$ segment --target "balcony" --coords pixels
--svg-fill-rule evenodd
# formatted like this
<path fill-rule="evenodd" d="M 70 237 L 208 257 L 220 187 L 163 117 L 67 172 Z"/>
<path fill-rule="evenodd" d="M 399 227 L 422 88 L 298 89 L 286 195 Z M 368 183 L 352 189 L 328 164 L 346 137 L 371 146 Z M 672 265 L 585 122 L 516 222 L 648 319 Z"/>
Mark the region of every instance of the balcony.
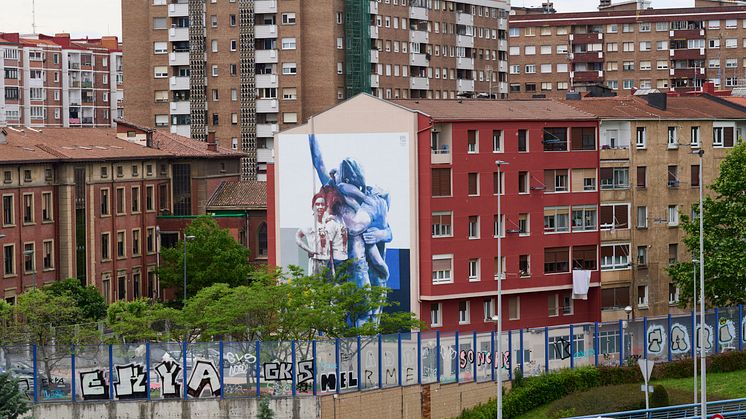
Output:
<path fill-rule="evenodd" d="M 409 10 L 409 15 L 410 19 L 414 19 L 421 20 L 425 21 L 428 20 L 428 11 L 426 7 L 411 6 Z"/>
<path fill-rule="evenodd" d="M 378 27 L 374 25 L 371 25 L 370 28 L 370 37 L 373 39 L 377 39 L 379 38 L 379 34 Z"/>
<path fill-rule="evenodd" d="M 93 88 L 93 81 L 91 80 L 85 80 L 81 81 L 81 87 L 85 89 L 89 89 Z"/>
<path fill-rule="evenodd" d="M 276 38 L 277 36 L 277 25 L 255 25 L 255 39 Z"/>
<path fill-rule="evenodd" d="M 379 63 L 379 51 L 377 50 L 371 50 L 370 55 L 370 62 L 373 63 Z"/>
<path fill-rule="evenodd" d="M 670 70 L 670 75 L 672 78 L 683 79 L 692 79 L 696 76 L 702 79 L 705 73 L 704 68 L 675 68 Z"/>
<path fill-rule="evenodd" d="M 168 39 L 170 42 L 187 41 L 189 40 L 189 28 L 181 28 L 173 27 L 169 29 L 169 37 Z"/>
<path fill-rule="evenodd" d="M 254 14 L 261 14 L 268 13 L 272 14 L 277 13 L 277 0 L 255 0 L 254 5 Z"/>
<path fill-rule="evenodd" d="M 469 35 L 457 35 L 456 38 L 456 44 L 458 47 L 462 47 L 473 48 L 474 46 L 474 37 Z"/>
<path fill-rule="evenodd" d="M 474 59 L 465 57 L 458 57 L 456 61 L 456 66 L 458 69 L 473 70 L 474 68 Z"/>
<path fill-rule="evenodd" d="M 599 82 L 603 80 L 603 71 L 576 71 L 572 73 L 575 82 Z"/>
<path fill-rule="evenodd" d="M 191 137 L 191 134 L 190 125 L 171 125 L 170 127 L 170 131 L 171 133 L 187 137 Z"/>
<path fill-rule="evenodd" d="M 569 37 L 570 41 L 574 44 L 580 44 L 597 43 L 603 39 L 603 33 L 589 33 L 587 34 L 570 34 Z"/>
<path fill-rule="evenodd" d="M 431 164 L 450 164 L 452 161 L 450 152 L 449 147 L 442 147 L 436 150 L 431 150 Z"/>
<path fill-rule="evenodd" d="M 429 36 L 427 31 L 414 30 L 410 30 L 410 42 L 415 43 L 421 44 L 424 43 L 429 43 Z"/>
<path fill-rule="evenodd" d="M 456 23 L 461 25 L 472 26 L 473 26 L 474 22 L 474 18 L 471 14 L 458 11 L 456 13 Z"/>
<path fill-rule="evenodd" d="M 595 52 L 573 53 L 573 57 L 572 61 L 576 63 L 601 62 L 603 61 L 603 53 L 604 52 L 600 51 Z"/>
<path fill-rule="evenodd" d="M 184 114 L 190 114 L 191 109 L 190 108 L 190 101 L 180 101 L 178 102 L 170 102 L 170 114 L 177 114 L 175 115 Z"/>
<path fill-rule="evenodd" d="M 498 40 L 498 50 L 503 51 L 507 51 L 508 49 L 508 44 L 507 40 L 501 39 L 502 40 Z"/>
<path fill-rule="evenodd" d="M 190 61 L 189 60 L 189 52 L 170 52 L 169 55 L 169 65 L 176 66 L 184 66 L 189 65 Z"/>
<path fill-rule="evenodd" d="M 498 71 L 501 72 L 507 72 L 508 70 L 508 66 L 507 61 L 500 61 L 498 65 Z"/>
<path fill-rule="evenodd" d="M 429 65 L 429 61 L 426 54 L 418 53 L 411 53 L 410 56 L 410 65 L 415 66 L 424 67 L 428 67 Z"/>
<path fill-rule="evenodd" d="M 262 148 L 258 148 L 257 151 L 257 162 L 262 163 L 270 163 L 274 161 L 273 158 L 273 151 L 272 149 Z"/>
<path fill-rule="evenodd" d="M 189 15 L 189 9 L 187 3 L 172 3 L 168 5 L 168 17 L 185 17 Z"/>
<path fill-rule="evenodd" d="M 674 49 L 669 52 L 671 59 L 676 60 L 704 59 L 705 55 L 704 48 L 697 48 L 693 49 Z"/>
<path fill-rule="evenodd" d="M 687 39 L 685 40 L 694 39 L 705 39 L 705 33 L 704 29 L 686 29 L 682 30 L 670 30 L 670 38 L 675 39 Z"/>
<path fill-rule="evenodd" d="M 278 88 L 278 76 L 275 74 L 256 74 L 256 88 Z"/>
<path fill-rule="evenodd" d="M 278 112 L 278 103 L 277 99 L 256 99 L 256 113 L 274 113 Z"/>
<path fill-rule="evenodd" d="M 370 2 L 370 6 L 369 13 L 373 15 L 377 15 L 378 13 L 378 2 L 375 0 L 371 0 Z"/>
<path fill-rule="evenodd" d="M 371 87 L 374 88 L 378 88 L 380 83 L 379 82 L 379 75 L 375 74 L 373 74 L 369 77 L 371 77 Z"/>
<path fill-rule="evenodd" d="M 498 28 L 501 29 L 507 30 L 508 26 L 508 19 L 504 18 L 499 18 L 498 21 Z"/>
<path fill-rule="evenodd" d="M 255 50 L 255 59 L 256 63 L 278 63 L 278 51 L 275 49 L 266 49 L 262 50 Z"/>
<path fill-rule="evenodd" d="M 411 89 L 422 90 L 429 90 L 429 79 L 425 77 L 410 77 L 410 87 Z"/>
<path fill-rule="evenodd" d="M 256 124 L 256 137 L 273 137 L 275 133 L 279 132 L 279 124 Z"/>
<path fill-rule="evenodd" d="M 183 76 L 171 76 L 169 82 L 169 90 L 189 90 L 190 86 L 190 78 Z"/>
<path fill-rule="evenodd" d="M 474 80 L 462 79 L 458 79 L 457 82 L 457 88 L 459 92 L 473 92 L 474 90 L 474 84 L 475 86 Z"/>
<path fill-rule="evenodd" d="M 78 80 L 70 80 L 69 83 L 69 87 L 72 88 L 80 88 L 81 86 L 81 82 Z"/>

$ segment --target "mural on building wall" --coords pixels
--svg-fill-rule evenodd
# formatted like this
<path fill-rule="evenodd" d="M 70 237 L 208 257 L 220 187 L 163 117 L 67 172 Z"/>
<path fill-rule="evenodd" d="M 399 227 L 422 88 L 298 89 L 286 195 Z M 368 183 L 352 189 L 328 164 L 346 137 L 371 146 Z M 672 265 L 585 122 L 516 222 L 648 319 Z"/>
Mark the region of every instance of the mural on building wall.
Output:
<path fill-rule="evenodd" d="M 280 227 L 278 254 L 282 267 L 294 265 L 304 268 L 307 274 L 345 275 L 361 287 L 368 285 L 389 287 L 393 290 L 392 297 L 399 301 L 398 310 L 409 310 L 410 201 L 409 137 L 403 133 L 361 134 L 280 135 L 278 142 L 278 223 Z M 377 318 L 382 309 L 378 307 L 355 321 L 359 325 Z"/>

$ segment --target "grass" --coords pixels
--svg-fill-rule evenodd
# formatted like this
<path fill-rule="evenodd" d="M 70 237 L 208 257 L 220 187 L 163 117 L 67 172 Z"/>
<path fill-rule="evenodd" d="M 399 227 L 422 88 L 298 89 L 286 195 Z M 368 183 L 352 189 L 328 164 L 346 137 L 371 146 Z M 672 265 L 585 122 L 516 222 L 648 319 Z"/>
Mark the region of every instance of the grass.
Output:
<path fill-rule="evenodd" d="M 572 394 L 543 406 L 538 407 L 517 418 L 519 419 L 552 418 L 597 414 L 616 411 L 633 410 L 644 408 L 644 394 L 640 389 L 640 384 L 627 384 L 623 385 L 600 387 L 586 391 Z M 708 390 L 708 400 L 719 400 L 746 397 L 746 370 L 727 373 L 708 374 L 707 386 Z M 693 378 L 682 379 L 669 379 L 652 381 L 650 385 L 663 385 L 667 390 L 671 405 L 693 403 Z"/>

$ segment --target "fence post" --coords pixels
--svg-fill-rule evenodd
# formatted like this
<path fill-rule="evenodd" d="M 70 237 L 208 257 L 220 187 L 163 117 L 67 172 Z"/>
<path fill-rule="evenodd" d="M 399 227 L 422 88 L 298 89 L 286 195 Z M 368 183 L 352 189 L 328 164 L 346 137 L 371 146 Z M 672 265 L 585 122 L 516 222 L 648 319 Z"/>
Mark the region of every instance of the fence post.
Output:
<path fill-rule="evenodd" d="M 150 343 L 148 340 L 146 343 L 146 361 L 145 359 L 146 365 L 146 386 L 147 386 L 146 390 L 147 400 L 150 401 L 151 399 L 151 390 L 150 386 L 151 382 L 150 371 Z M 221 342 L 221 361 L 222 359 L 222 340 Z M 223 385 L 221 381 L 221 395 L 223 390 Z M 221 380 L 223 373 L 221 369 Z"/>
<path fill-rule="evenodd" d="M 108 347 L 109 370 L 109 378 L 108 382 L 109 386 L 109 399 L 112 400 L 114 399 L 113 370 L 113 349 L 112 344 L 109 344 Z"/>
<path fill-rule="evenodd" d="M 379 388 L 383 388 L 383 383 L 382 379 L 383 375 L 383 370 L 382 365 L 383 367 L 382 344 L 382 335 L 378 333 L 378 386 Z"/>
<path fill-rule="evenodd" d="M 619 343 L 619 365 L 623 367 L 624 359 L 624 352 L 625 338 L 623 324 L 623 320 L 620 319 L 618 324 L 619 326 L 619 334 L 620 338 Z M 626 326 L 629 327 L 629 324 Z"/>
<path fill-rule="evenodd" d="M 715 309 L 715 320 L 713 328 L 713 335 L 714 345 L 715 351 L 714 352 L 715 354 L 719 353 L 719 310 L 717 306 Z"/>
<path fill-rule="evenodd" d="M 738 348 L 739 352 L 743 350 L 743 342 L 744 338 L 743 333 L 743 305 L 739 303 L 738 308 L 738 328 L 737 332 L 738 340 Z"/>
<path fill-rule="evenodd" d="M 341 385 L 340 376 L 340 339 L 338 336 L 335 340 L 335 375 L 336 379 L 335 388 L 335 392 L 339 395 L 341 388 L 340 390 Z"/>
<path fill-rule="evenodd" d="M 459 332 L 457 329 L 455 332 L 455 345 L 457 353 L 457 356 L 459 356 Z M 460 365 L 456 368 L 455 375 L 456 373 L 456 383 L 459 383 L 460 377 Z M 450 350 L 449 352 L 449 358 L 450 356 Z M 460 360 L 459 363 L 460 364 Z"/>
<path fill-rule="evenodd" d="M 312 366 L 313 373 L 312 392 L 315 397 L 317 394 L 317 377 L 318 373 L 317 368 L 318 363 L 317 362 L 317 343 L 315 339 L 312 342 L 312 362 L 313 368 Z M 360 365 L 358 356 L 358 367 Z M 358 376 L 360 370 L 358 369 Z M 358 342 L 359 344 L 359 339 Z M 258 363 L 258 358 L 257 361 Z"/>
<path fill-rule="evenodd" d="M 549 335 L 549 330 L 548 326 L 544 326 L 544 333 L 545 355 L 545 373 L 549 371 L 549 338 L 548 333 Z"/>
<path fill-rule="evenodd" d="M 508 378 L 511 382 L 512 380 L 512 373 L 513 369 L 512 366 L 513 362 L 512 353 L 512 331 L 508 331 L 508 357 L 507 361 L 508 367 Z"/>
<path fill-rule="evenodd" d="M 671 341 L 672 317 L 670 313 L 669 313 L 667 317 L 667 335 L 666 333 L 667 339 L 668 357 L 668 361 L 671 362 L 672 360 Z"/>
<path fill-rule="evenodd" d="M 400 331 L 397 335 L 398 357 L 398 378 L 399 386 L 403 386 L 402 379 L 402 337 Z"/>
<path fill-rule="evenodd" d="M 570 323 L 569 327 L 570 349 L 570 368 L 572 369 L 574 368 L 575 348 L 574 329 L 574 325 Z"/>
<path fill-rule="evenodd" d="M 75 346 L 73 343 L 71 346 L 71 365 L 72 369 L 71 384 L 72 398 L 72 402 L 76 402 L 76 391 L 75 368 Z"/>
<path fill-rule="evenodd" d="M 525 375 L 524 368 L 525 361 L 524 344 L 524 329 L 522 328 L 520 329 L 519 330 L 519 339 L 520 361 L 520 367 L 521 375 Z"/>
<path fill-rule="evenodd" d="M 473 330 L 473 347 L 474 359 L 473 366 L 474 382 L 477 382 L 478 371 L 477 366 L 477 332 Z"/>
<path fill-rule="evenodd" d="M 437 355 L 436 360 L 436 374 L 437 382 L 440 383 L 441 379 L 441 360 L 440 339 L 440 331 L 436 331 L 436 351 Z"/>
<path fill-rule="evenodd" d="M 697 352 L 696 345 L 697 340 L 696 336 L 698 335 L 696 321 L 696 314 L 693 310 L 691 317 L 692 330 L 691 337 L 691 357 L 693 358 L 695 357 Z"/>
<path fill-rule="evenodd" d="M 182 346 L 183 368 L 183 385 L 182 383 L 183 391 L 183 399 L 187 401 L 188 395 L 187 390 L 188 386 L 187 371 L 187 342 L 185 339 Z"/>
<path fill-rule="evenodd" d="M 358 390 L 362 390 L 362 372 L 361 368 L 362 364 L 361 360 L 362 356 L 361 349 L 362 348 L 361 343 L 361 337 L 359 334 L 357 337 L 357 372 Z"/>
<path fill-rule="evenodd" d="M 643 342 L 643 357 L 646 361 L 648 357 L 647 332 L 648 334 L 648 323 L 647 316 L 644 316 L 643 319 L 642 344 Z M 629 324 L 628 327 L 629 329 Z"/>
<path fill-rule="evenodd" d="M 490 351 L 492 359 L 491 378 L 492 381 L 496 381 L 496 376 L 495 371 L 498 366 L 497 358 L 495 355 L 495 330 L 491 331 Z"/>
<path fill-rule="evenodd" d="M 223 400 L 225 396 L 224 393 L 225 393 L 224 388 L 225 388 L 224 377 L 224 343 L 221 337 L 219 344 L 219 368 L 220 374 L 219 372 L 220 386 L 220 399 Z"/>
<path fill-rule="evenodd" d="M 33 395 L 34 403 L 38 403 L 39 400 L 38 395 L 38 368 L 37 349 L 37 345 L 33 343 L 33 384 L 34 388 L 33 391 Z"/>
<path fill-rule="evenodd" d="M 291 344 L 291 376 L 292 392 L 292 396 L 295 397 L 297 392 L 296 371 L 296 341 L 292 339 Z M 221 352 L 221 360 L 222 358 L 222 350 Z"/>
<path fill-rule="evenodd" d="M 594 364 L 597 368 L 598 367 L 599 361 L 599 340 L 598 321 L 594 322 L 594 340 L 593 344 L 594 352 Z"/>
<path fill-rule="evenodd" d="M 261 371 L 261 341 L 257 340 L 255 344 L 256 358 L 256 365 L 255 369 L 256 379 L 256 397 L 259 398 L 261 397 L 261 377 L 260 379 Z M 314 358 L 315 361 L 315 355 Z"/>
<path fill-rule="evenodd" d="M 418 384 L 422 384 L 422 366 L 421 345 L 421 331 L 420 331 L 418 332 L 417 333 L 417 359 L 418 367 L 417 369 L 418 373 L 417 378 L 417 382 Z"/>

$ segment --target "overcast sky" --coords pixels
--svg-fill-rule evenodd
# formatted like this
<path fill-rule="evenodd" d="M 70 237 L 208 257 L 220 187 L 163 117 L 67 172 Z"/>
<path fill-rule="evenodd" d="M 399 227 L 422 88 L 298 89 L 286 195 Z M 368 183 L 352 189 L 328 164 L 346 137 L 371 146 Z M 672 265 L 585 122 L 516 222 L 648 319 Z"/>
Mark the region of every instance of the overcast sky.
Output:
<path fill-rule="evenodd" d="M 121 13 L 120 0 L 35 0 L 37 32 L 48 34 L 67 32 L 76 37 L 90 36 L 98 37 L 102 35 L 116 35 L 121 37 Z M 0 32 L 11 32 L 32 33 L 32 0 L 0 0 L 0 7 L 3 11 L 0 15 Z M 554 0 L 554 5 L 558 12 L 581 11 L 595 10 L 599 0 Z M 693 6 L 694 0 L 653 0 L 652 5 L 657 8 L 674 7 L 688 7 Z M 540 6 L 543 0 L 512 0 L 513 6 Z"/>

